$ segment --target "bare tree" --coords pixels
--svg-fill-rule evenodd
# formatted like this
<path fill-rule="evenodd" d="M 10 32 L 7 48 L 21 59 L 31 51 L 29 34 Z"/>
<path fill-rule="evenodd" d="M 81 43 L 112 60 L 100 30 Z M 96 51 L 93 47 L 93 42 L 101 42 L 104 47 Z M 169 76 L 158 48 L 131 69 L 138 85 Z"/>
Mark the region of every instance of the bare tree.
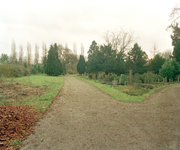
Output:
<path fill-rule="evenodd" d="M 160 49 L 159 51 L 157 44 L 155 42 L 152 47 L 151 53 L 152 53 L 154 59 L 155 55 L 156 55 L 160 53 Z"/>
<path fill-rule="evenodd" d="M 35 64 L 38 64 L 39 62 L 39 47 L 36 43 L 35 45 Z"/>
<path fill-rule="evenodd" d="M 172 58 L 172 50 L 170 49 L 165 50 L 164 52 L 160 53 L 160 57 L 161 56 L 167 60 Z"/>
<path fill-rule="evenodd" d="M 42 63 L 45 64 L 47 59 L 47 51 L 48 53 L 46 46 L 46 44 L 44 43 L 42 43 L 42 53 L 43 51 L 42 59 Z"/>
<path fill-rule="evenodd" d="M 108 31 L 105 32 L 104 37 L 106 44 L 111 44 L 113 49 L 124 54 L 128 49 L 129 51 L 132 45 L 134 41 L 135 43 L 135 39 L 134 34 L 131 30 L 125 30 L 121 28 L 120 30 Z"/>
<path fill-rule="evenodd" d="M 171 23 L 167 28 L 167 29 L 171 28 L 176 25 L 176 24 L 180 18 L 180 5 L 179 7 L 180 4 L 176 4 L 174 7 L 174 9 L 173 7 L 169 16 L 169 21 L 171 21 Z"/>
<path fill-rule="evenodd" d="M 31 46 L 29 42 L 27 44 L 27 64 L 29 68 L 31 64 Z"/>
<path fill-rule="evenodd" d="M 74 43 L 73 46 L 73 53 L 77 55 L 77 50 L 76 43 Z"/>
<path fill-rule="evenodd" d="M 23 64 L 23 46 L 21 44 L 19 47 L 19 62 L 22 66 Z"/>
<path fill-rule="evenodd" d="M 84 47 L 82 43 L 81 44 L 81 55 L 85 56 L 84 55 Z"/>
<path fill-rule="evenodd" d="M 14 40 L 13 39 L 11 47 L 12 51 L 12 53 L 10 59 L 11 63 L 13 64 L 17 63 L 17 58 L 16 45 Z"/>

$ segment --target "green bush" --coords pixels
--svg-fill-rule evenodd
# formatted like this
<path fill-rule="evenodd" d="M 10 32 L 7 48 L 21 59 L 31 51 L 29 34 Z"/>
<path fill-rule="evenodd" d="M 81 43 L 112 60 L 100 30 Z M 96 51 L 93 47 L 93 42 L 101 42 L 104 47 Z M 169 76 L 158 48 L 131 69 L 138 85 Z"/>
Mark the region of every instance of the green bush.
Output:
<path fill-rule="evenodd" d="M 38 74 L 38 70 L 37 69 L 33 67 L 33 68 L 30 69 L 30 74 Z"/>
<path fill-rule="evenodd" d="M 125 85 L 125 81 L 127 81 L 127 77 L 129 77 L 127 75 L 123 75 L 121 78 L 121 84 L 124 85 Z"/>
<path fill-rule="evenodd" d="M 118 76 L 115 74 L 110 74 L 109 77 L 109 81 L 113 81 L 115 77 L 116 81 L 117 79 L 119 83 L 119 76 Z"/>
<path fill-rule="evenodd" d="M 1 63 L 3 64 L 0 64 L 0 76 L 11 77 L 19 77 L 27 75 L 29 75 L 29 73 L 27 69 L 20 65 L 13 65 L 5 63 Z"/>
<path fill-rule="evenodd" d="M 13 76 L 15 77 L 19 77 L 24 76 L 23 66 L 17 65 L 11 65 L 13 72 Z"/>
<path fill-rule="evenodd" d="M 89 74 L 88 78 L 89 76 L 89 79 L 92 79 L 92 74 Z"/>
<path fill-rule="evenodd" d="M 13 77 L 13 71 L 11 65 L 10 65 L 6 63 L 1 63 L 0 66 L 0 76 L 9 77 Z"/>
<path fill-rule="evenodd" d="M 163 65 L 159 72 L 161 73 L 159 74 L 163 77 L 167 77 L 168 80 L 171 79 L 175 80 L 175 76 L 179 74 L 180 74 L 180 66 L 176 60 L 174 59 L 172 60 L 167 60 Z"/>
<path fill-rule="evenodd" d="M 74 74 L 74 71 L 72 69 L 68 69 L 67 73 L 70 74 Z"/>

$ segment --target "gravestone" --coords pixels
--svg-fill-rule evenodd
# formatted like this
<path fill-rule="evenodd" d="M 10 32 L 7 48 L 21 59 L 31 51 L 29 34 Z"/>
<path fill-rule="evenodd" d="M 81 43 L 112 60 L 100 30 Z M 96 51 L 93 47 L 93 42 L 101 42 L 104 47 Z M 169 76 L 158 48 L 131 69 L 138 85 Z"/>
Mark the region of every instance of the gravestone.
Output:
<path fill-rule="evenodd" d="M 165 78 L 163 78 L 163 83 L 165 83 Z"/>
<path fill-rule="evenodd" d="M 133 85 L 134 88 L 137 89 L 139 88 L 139 73 L 136 73 L 135 76 L 135 83 Z"/>
<path fill-rule="evenodd" d="M 86 76 L 86 72 L 84 72 L 84 76 Z"/>
<path fill-rule="evenodd" d="M 117 81 L 115 77 L 113 81 L 112 80 L 112 85 L 117 85 Z"/>
<path fill-rule="evenodd" d="M 92 74 L 92 79 L 96 80 L 96 74 Z"/>
<path fill-rule="evenodd" d="M 139 83 L 134 83 L 133 86 L 133 88 L 138 89 L 139 87 Z"/>
<path fill-rule="evenodd" d="M 109 81 L 109 75 L 105 75 L 104 81 Z"/>
<path fill-rule="evenodd" d="M 129 70 L 129 85 L 133 84 L 132 83 L 132 70 Z"/>
<path fill-rule="evenodd" d="M 127 77 L 127 85 L 130 85 L 130 79 L 131 78 Z"/>
<path fill-rule="evenodd" d="M 167 83 L 167 77 L 165 77 L 165 83 Z"/>
<path fill-rule="evenodd" d="M 101 74 L 98 74 L 97 78 L 100 79 L 101 79 Z"/>
<path fill-rule="evenodd" d="M 125 87 L 127 85 L 127 81 L 125 81 Z"/>
<path fill-rule="evenodd" d="M 136 73 L 135 76 L 135 83 L 139 83 L 139 73 Z"/>
<path fill-rule="evenodd" d="M 119 84 L 121 84 L 121 77 L 119 77 Z"/>
<path fill-rule="evenodd" d="M 144 80 L 144 84 L 146 84 L 146 77 Z"/>

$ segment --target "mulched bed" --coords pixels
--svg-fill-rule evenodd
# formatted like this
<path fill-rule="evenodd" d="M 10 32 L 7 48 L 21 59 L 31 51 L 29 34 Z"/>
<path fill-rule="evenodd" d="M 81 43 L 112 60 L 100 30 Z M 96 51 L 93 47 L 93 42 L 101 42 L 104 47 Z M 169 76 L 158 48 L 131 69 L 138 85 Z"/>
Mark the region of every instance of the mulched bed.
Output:
<path fill-rule="evenodd" d="M 26 106 L 0 106 L 0 149 L 5 150 L 3 149 L 10 150 L 14 150 L 19 149 L 20 146 L 11 146 L 9 145 L 9 141 L 18 139 L 22 140 L 28 138 L 26 137 L 32 133 L 33 133 L 33 127 L 36 123 L 38 120 L 37 114 L 38 115 L 42 114 L 43 113 L 39 111 L 35 111 L 35 109 L 36 108 L 25 105 Z"/>

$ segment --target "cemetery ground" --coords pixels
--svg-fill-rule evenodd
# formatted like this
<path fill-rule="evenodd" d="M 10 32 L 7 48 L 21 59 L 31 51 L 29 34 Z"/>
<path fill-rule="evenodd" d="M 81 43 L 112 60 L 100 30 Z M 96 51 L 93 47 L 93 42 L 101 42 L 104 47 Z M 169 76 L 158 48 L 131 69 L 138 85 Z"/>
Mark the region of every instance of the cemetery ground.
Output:
<path fill-rule="evenodd" d="M 17 78 L 13 81 L 5 79 L 1 81 L 1 88 L 6 88 L 9 84 L 13 87 L 6 96 L 4 90 L 0 89 L 1 101 L 1 105 L 6 105 L 10 104 L 15 105 L 28 105 L 33 107 L 24 106 L 24 109 L 17 107 L 15 113 L 19 110 L 28 118 L 35 116 L 38 118 L 32 119 L 27 123 L 33 125 L 42 114 L 48 108 L 46 112 L 34 127 L 34 133 L 30 135 L 28 139 L 23 142 L 24 146 L 21 150 L 32 149 L 43 150 L 50 149 L 117 149 L 129 150 L 144 149 L 155 149 L 164 150 L 169 149 L 176 150 L 180 147 L 179 142 L 180 144 L 180 85 L 169 86 L 164 88 L 160 87 L 155 88 L 152 90 L 143 90 L 138 91 L 138 94 L 129 86 L 123 89 L 115 89 L 119 87 L 111 87 L 111 85 L 104 85 L 94 81 L 83 78 L 79 79 L 72 76 L 64 76 L 64 86 L 63 83 L 63 77 L 49 77 L 44 75 L 37 78 L 34 76 Z M 19 145 L 23 139 L 21 136 L 29 135 L 28 130 L 21 130 L 15 127 L 14 132 L 17 133 L 22 133 L 20 138 L 5 144 L 9 144 L 9 149 L 14 147 L 12 145 Z M 18 92 L 17 87 L 21 88 L 19 86 L 29 87 L 30 95 L 22 90 L 22 89 Z M 22 96 L 28 96 L 23 100 L 17 101 Z M 0 112 L 1 117 L 8 118 L 10 116 L 6 116 Z M 14 90 L 15 97 L 10 94 L 12 90 Z M 22 113 L 16 113 L 16 118 Z M 6 99 L 9 94 L 9 101 Z M 24 123 L 21 117 L 20 121 Z M 6 86 L 2 86 L 4 84 L 8 84 Z M 5 141 L 1 141 L 1 145 Z M 18 95 L 19 94 L 21 90 L 22 94 Z M 91 83 L 92 85 L 88 84 L 87 82 Z M 32 94 L 36 92 L 35 96 Z M 59 91 L 62 86 L 60 93 Z M 53 97 L 54 100 L 52 104 Z"/>
<path fill-rule="evenodd" d="M 18 146 L 24 138 L 28 135 L 33 132 L 32 127 L 38 120 L 46 110 L 49 106 L 54 98 L 59 92 L 63 84 L 63 76 L 57 77 L 51 77 L 44 75 L 32 75 L 28 76 L 16 78 L 1 78 L 0 81 L 0 149 L 7 147 L 14 147 L 18 148 Z"/>

